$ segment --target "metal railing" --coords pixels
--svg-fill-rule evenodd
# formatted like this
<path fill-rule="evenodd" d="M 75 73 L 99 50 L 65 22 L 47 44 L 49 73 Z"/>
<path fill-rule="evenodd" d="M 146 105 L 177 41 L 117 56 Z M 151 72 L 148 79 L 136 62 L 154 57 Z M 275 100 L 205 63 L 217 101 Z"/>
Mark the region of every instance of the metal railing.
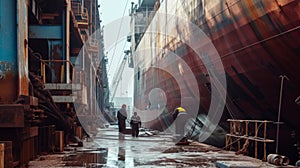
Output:
<path fill-rule="evenodd" d="M 237 143 L 237 147 L 238 151 L 244 150 L 248 150 L 246 149 L 241 149 L 241 140 L 245 140 L 245 144 L 244 144 L 243 148 L 247 148 L 249 144 L 249 140 L 254 142 L 254 157 L 258 159 L 258 142 L 262 142 L 264 147 L 263 152 L 263 158 L 262 160 L 266 161 L 267 157 L 267 143 L 273 143 L 274 141 L 275 140 L 267 139 L 267 124 L 269 123 L 273 123 L 272 121 L 268 121 L 264 120 L 265 121 L 257 120 L 243 120 L 229 119 L 226 121 L 229 121 L 230 125 L 230 133 L 226 135 L 226 148 L 230 148 L 228 149 L 231 150 L 233 146 L 233 144 Z M 250 135 L 250 130 L 254 131 L 254 135 Z M 263 127 L 262 131 L 259 129 L 262 125 Z M 259 137 L 259 133 L 263 135 L 263 137 Z"/>
<path fill-rule="evenodd" d="M 74 66 L 72 62 L 67 60 L 40 60 L 41 62 L 41 75 L 43 79 L 43 82 L 46 83 L 47 83 L 46 78 L 47 80 L 46 66 L 51 70 L 57 71 L 57 69 L 53 69 L 55 68 L 51 65 L 49 64 L 54 63 L 59 63 L 60 65 L 60 83 L 63 83 L 64 79 L 63 81 L 64 75 L 70 75 L 68 74 L 64 71 L 65 67 L 65 63 L 69 64 L 73 70 L 74 68 Z M 72 71 L 73 73 L 71 75 L 71 79 L 73 79 L 74 75 L 74 71 Z"/>
<path fill-rule="evenodd" d="M 88 23 L 88 12 L 87 8 L 84 8 L 84 5 L 77 1 L 74 1 L 72 0 L 72 10 L 77 20 L 81 22 L 85 22 Z"/>

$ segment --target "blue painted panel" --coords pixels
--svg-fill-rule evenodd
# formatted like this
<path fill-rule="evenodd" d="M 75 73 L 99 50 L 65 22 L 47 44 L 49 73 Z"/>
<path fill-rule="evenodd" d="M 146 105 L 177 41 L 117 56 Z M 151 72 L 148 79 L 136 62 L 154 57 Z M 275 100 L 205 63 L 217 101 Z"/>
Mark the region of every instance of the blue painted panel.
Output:
<path fill-rule="evenodd" d="M 17 44 L 17 20 L 16 6 L 17 8 L 16 0 L 0 0 L 0 18 L 1 16 L 0 25 L 0 89 L 0 103 L 8 104 L 13 102 L 16 100 L 17 94 L 18 70 L 17 66 L 18 64 L 17 49 L 18 51 Z"/>
<path fill-rule="evenodd" d="M 1 16 L 0 23 L 0 62 L 5 62 L 11 64 L 13 69 L 12 69 L 16 74 L 17 70 L 17 66 L 16 68 L 17 62 L 17 37 L 16 10 L 16 1 L 14 0 L 0 0 L 0 18 Z"/>
<path fill-rule="evenodd" d="M 35 26 L 29 26 L 29 38 L 34 39 L 62 39 L 63 37 L 62 30 L 62 26 L 54 26 L 50 25 L 48 26 L 42 25 L 44 26 L 37 25 L 33 25 Z"/>

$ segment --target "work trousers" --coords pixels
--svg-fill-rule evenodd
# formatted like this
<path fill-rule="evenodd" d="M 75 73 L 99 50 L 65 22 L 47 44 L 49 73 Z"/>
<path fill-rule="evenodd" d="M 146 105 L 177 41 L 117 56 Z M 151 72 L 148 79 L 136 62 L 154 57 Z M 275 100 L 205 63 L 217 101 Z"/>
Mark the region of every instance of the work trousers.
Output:
<path fill-rule="evenodd" d="M 139 123 L 133 123 L 132 125 L 131 123 L 132 129 L 132 136 L 134 137 L 138 137 L 139 133 Z"/>

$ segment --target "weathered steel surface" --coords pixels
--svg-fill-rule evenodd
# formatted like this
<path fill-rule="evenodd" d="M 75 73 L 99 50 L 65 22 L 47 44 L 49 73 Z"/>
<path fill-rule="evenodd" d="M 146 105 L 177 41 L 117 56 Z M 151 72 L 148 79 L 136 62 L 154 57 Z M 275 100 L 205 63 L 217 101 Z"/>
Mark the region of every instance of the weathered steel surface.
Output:
<path fill-rule="evenodd" d="M 53 152 L 55 148 L 55 126 L 53 125 L 49 126 L 41 127 L 39 129 L 39 139 L 43 139 L 43 141 L 39 141 L 39 145 L 40 147 L 39 150 L 38 148 L 39 152 L 44 152 L 48 153 L 49 152 Z"/>
<path fill-rule="evenodd" d="M 28 136 L 33 137 L 39 136 L 38 135 L 39 130 L 38 132 L 39 127 L 30 127 L 30 135 Z"/>
<path fill-rule="evenodd" d="M 0 89 L 0 103 L 10 103 L 15 101 L 17 93 L 16 85 L 17 81 L 17 41 L 16 30 L 17 32 L 16 25 L 16 2 L 9 0 L 0 0 L 0 27 L 1 25 L 0 34 Z"/>
<path fill-rule="evenodd" d="M 29 38 L 34 39 L 61 39 L 63 38 L 62 31 L 62 26 L 56 26 L 52 25 L 44 26 L 46 25 L 41 26 L 41 25 L 38 26 L 34 25 L 30 25 L 29 28 Z"/>
<path fill-rule="evenodd" d="M 19 80 L 18 85 L 18 95 L 23 95 L 28 96 L 29 94 L 29 82 L 28 71 L 29 73 L 28 66 L 28 32 L 27 34 L 28 28 L 28 10 L 26 2 L 23 0 L 18 0 L 17 3 L 17 30 L 18 34 L 17 41 L 18 54 L 17 52 L 18 58 L 18 71 L 19 75 L 18 76 Z"/>
<path fill-rule="evenodd" d="M 20 105 L 0 105 L 0 128 L 19 128 L 24 127 L 24 106 Z"/>

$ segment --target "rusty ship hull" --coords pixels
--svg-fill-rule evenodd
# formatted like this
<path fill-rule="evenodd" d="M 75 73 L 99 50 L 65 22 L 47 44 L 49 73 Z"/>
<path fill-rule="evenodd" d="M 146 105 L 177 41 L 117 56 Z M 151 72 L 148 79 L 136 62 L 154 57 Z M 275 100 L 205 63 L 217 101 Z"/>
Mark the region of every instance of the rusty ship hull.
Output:
<path fill-rule="evenodd" d="M 300 80 L 299 76 L 300 70 L 300 1 L 294 0 L 253 0 L 201 1 L 191 0 L 180 4 L 190 21 L 196 25 L 209 37 L 219 54 L 224 67 L 227 84 L 226 104 L 221 121 L 219 125 L 226 130 L 229 130 L 225 123 L 228 118 L 255 120 L 268 120 L 276 122 L 278 118 L 281 82 L 280 76 L 286 76 L 283 87 L 281 114 L 280 118 L 282 122 L 280 136 L 280 146 L 279 150 L 295 159 L 297 154 L 292 152 L 294 146 L 299 142 L 300 126 L 297 115 L 300 109 L 297 99 L 300 94 Z M 165 43 L 161 43 L 162 36 L 158 34 L 153 38 L 148 38 L 147 32 L 136 41 L 135 69 L 136 74 L 135 81 L 135 106 L 142 109 L 147 106 L 157 106 L 157 104 L 148 105 L 149 92 L 154 88 L 160 88 L 165 91 L 167 100 L 166 108 L 170 113 L 179 105 L 184 94 L 188 94 L 190 88 L 199 88 L 200 98 L 199 114 L 207 114 L 211 102 L 211 83 L 202 62 L 192 48 L 171 38 L 167 38 Z M 161 52 L 149 51 L 139 56 L 140 51 L 150 46 L 159 45 L 165 50 L 180 56 L 192 70 L 193 74 L 183 74 L 183 80 L 188 80 L 188 76 L 196 76 L 197 84 L 185 85 L 185 90 L 179 89 L 179 85 L 172 75 L 157 68 L 150 67 L 155 63 L 160 64 Z M 161 117 L 145 124 L 150 127 L 163 130 L 172 121 L 172 117 Z M 169 11 L 161 4 L 156 3 L 156 13 Z M 269 133 L 270 138 L 275 139 L 275 126 Z M 161 23 L 154 23 L 153 19 L 149 27 L 154 25 L 159 29 Z M 178 69 L 178 64 L 174 63 L 172 69 Z"/>

